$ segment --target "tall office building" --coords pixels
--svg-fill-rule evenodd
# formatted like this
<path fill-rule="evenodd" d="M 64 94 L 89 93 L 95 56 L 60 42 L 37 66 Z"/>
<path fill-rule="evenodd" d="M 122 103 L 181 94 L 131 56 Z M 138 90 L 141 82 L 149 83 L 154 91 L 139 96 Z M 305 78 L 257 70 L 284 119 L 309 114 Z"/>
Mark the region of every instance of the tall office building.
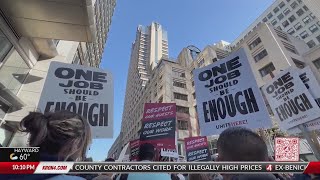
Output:
<path fill-rule="evenodd" d="M 162 31 L 152 31 L 154 27 L 161 27 L 158 25 L 152 25 L 146 28 L 139 26 L 137 32 L 137 36 L 135 42 L 133 43 L 127 85 L 121 130 L 120 134 L 108 152 L 108 156 L 117 158 L 122 149 L 130 140 L 139 139 L 142 122 L 144 105 L 146 103 L 176 103 L 177 109 L 177 125 L 176 129 L 177 135 L 177 150 L 180 155 L 184 155 L 184 138 L 199 135 L 199 131 L 196 111 L 195 100 L 194 85 L 191 71 L 197 67 L 205 65 L 224 57 L 228 54 L 222 47 L 226 47 L 227 42 L 221 42 L 213 46 L 206 47 L 202 52 L 194 46 L 189 46 L 183 49 L 176 60 L 168 59 L 167 38 L 162 39 L 154 37 L 153 33 L 160 33 L 160 37 L 166 37 Z M 156 56 L 155 50 L 162 54 L 162 57 Z M 141 50 L 141 47 L 143 47 L 144 55 Z M 144 35 L 148 33 L 147 38 Z M 159 48 L 160 42 L 162 46 Z"/>
<path fill-rule="evenodd" d="M 244 38 L 248 36 L 261 24 L 266 22 L 271 24 L 275 27 L 287 33 L 305 41 L 310 48 L 320 44 L 320 26 L 319 17 L 314 15 L 319 14 L 319 10 L 315 11 L 317 12 L 310 11 L 317 8 L 308 6 L 309 5 L 317 4 L 316 0 L 277 0 L 269 7 L 248 27 L 232 44 L 234 45 L 238 45 L 243 42 Z"/>
<path fill-rule="evenodd" d="M 26 142 L 26 134 L 18 133 L 17 128 L 22 118 L 27 115 L 29 111 L 35 111 L 37 106 L 50 62 L 57 61 L 68 63 L 82 64 L 88 66 L 99 67 L 111 22 L 111 18 L 115 7 L 115 0 L 102 0 L 56 1 L 50 1 L 32 0 L 28 1 L 20 0 L 13 1 L 9 0 L 2 0 L 0 8 L 0 116 L 0 143 L 4 146 L 23 146 Z"/>
<path fill-rule="evenodd" d="M 163 30 L 160 24 L 154 22 L 149 26 L 145 27 L 140 25 L 138 26 L 136 34 L 136 38 L 133 44 L 132 43 L 131 55 L 126 88 L 125 101 L 123 114 L 122 121 L 122 129 L 124 133 L 129 134 L 134 133 L 130 126 L 138 126 L 138 124 L 131 124 L 134 122 L 130 122 L 135 115 L 136 105 L 141 98 L 144 92 L 145 86 L 148 81 L 150 77 L 151 72 L 154 68 L 159 62 L 162 57 L 168 57 L 168 43 L 167 32 Z"/>

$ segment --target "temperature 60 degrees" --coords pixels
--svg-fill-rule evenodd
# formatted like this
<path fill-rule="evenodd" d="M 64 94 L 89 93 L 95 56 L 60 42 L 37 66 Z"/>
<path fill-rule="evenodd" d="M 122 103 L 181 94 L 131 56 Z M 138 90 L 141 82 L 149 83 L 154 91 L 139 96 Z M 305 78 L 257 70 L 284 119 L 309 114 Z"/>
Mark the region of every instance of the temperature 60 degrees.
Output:
<path fill-rule="evenodd" d="M 25 161 L 29 158 L 27 157 L 30 157 L 30 154 L 28 153 L 23 153 L 25 154 L 20 154 L 19 159 L 21 161 Z"/>

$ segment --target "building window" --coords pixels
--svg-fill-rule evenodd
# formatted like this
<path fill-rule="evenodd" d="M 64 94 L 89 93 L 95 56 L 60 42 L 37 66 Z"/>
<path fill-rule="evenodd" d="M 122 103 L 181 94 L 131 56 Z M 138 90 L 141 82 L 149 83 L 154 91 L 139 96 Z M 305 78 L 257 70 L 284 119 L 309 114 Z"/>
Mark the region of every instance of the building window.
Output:
<path fill-rule="evenodd" d="M 277 29 L 282 30 L 281 26 L 278 26 Z"/>
<path fill-rule="evenodd" d="M 292 35 L 295 31 L 293 28 L 291 28 L 287 31 L 288 33 L 288 34 Z"/>
<path fill-rule="evenodd" d="M 0 29 L 0 63 L 2 62 L 13 46 L 3 33 Z"/>
<path fill-rule="evenodd" d="M 301 20 L 306 24 L 308 24 L 311 20 L 312 19 L 308 16 L 307 16 L 303 19 Z"/>
<path fill-rule="evenodd" d="M 287 8 L 282 12 L 286 15 L 288 15 L 290 12 L 289 8 Z"/>
<path fill-rule="evenodd" d="M 306 12 L 307 11 L 309 10 L 307 6 L 305 5 L 304 4 L 303 8 Z"/>
<path fill-rule="evenodd" d="M 315 32 L 318 31 L 318 28 L 315 24 L 311 26 L 310 25 L 309 30 L 313 33 Z"/>
<path fill-rule="evenodd" d="M 310 13 L 310 17 L 313 19 L 317 18 L 312 14 L 314 13 Z"/>
<path fill-rule="evenodd" d="M 304 11 L 301 9 L 299 9 L 296 13 L 299 17 L 304 14 Z"/>
<path fill-rule="evenodd" d="M 266 22 L 268 21 L 266 17 L 261 21 Z"/>
<path fill-rule="evenodd" d="M 284 1 L 283 3 L 282 1 L 279 5 L 280 8 L 283 8 L 285 5 Z"/>
<path fill-rule="evenodd" d="M 194 88 L 195 83 L 194 85 L 194 81 L 192 81 L 192 85 Z"/>
<path fill-rule="evenodd" d="M 183 70 L 179 70 L 174 68 L 173 71 L 173 73 L 175 76 L 185 78 L 185 72 Z"/>
<path fill-rule="evenodd" d="M 287 0 L 285 1 L 290 2 L 292 0 Z"/>
<path fill-rule="evenodd" d="M 204 59 L 201 59 L 198 64 L 200 66 L 202 66 L 204 63 Z"/>
<path fill-rule="evenodd" d="M 178 129 L 181 130 L 188 130 L 188 121 L 181 120 L 177 120 L 178 125 Z"/>
<path fill-rule="evenodd" d="M 177 105 L 176 107 L 176 111 L 180 113 L 190 114 L 189 113 L 189 108 L 188 107 L 180 106 Z"/>
<path fill-rule="evenodd" d="M 313 61 L 313 62 L 317 69 L 320 69 L 320 58 L 317 59 Z"/>
<path fill-rule="evenodd" d="M 289 23 L 286 19 L 282 24 L 285 29 L 289 24 Z"/>
<path fill-rule="evenodd" d="M 302 0 L 297 0 L 300 5 L 302 2 Z"/>
<path fill-rule="evenodd" d="M 271 21 L 271 23 L 274 27 L 275 26 L 277 22 L 275 18 L 274 20 Z"/>
<path fill-rule="evenodd" d="M 181 82 L 173 81 L 173 86 L 180 87 L 181 88 L 185 88 L 186 90 L 186 84 Z"/>
<path fill-rule="evenodd" d="M 254 55 L 255 62 L 258 62 L 259 61 L 268 55 L 268 54 L 265 48 L 264 50 L 259 53 L 255 56 Z"/>
<path fill-rule="evenodd" d="M 298 3 L 296 2 L 294 2 L 290 5 L 292 9 L 295 9 L 298 5 Z"/>
<path fill-rule="evenodd" d="M 284 17 L 285 16 L 281 13 L 277 16 L 279 20 L 282 20 Z"/>
<path fill-rule="evenodd" d="M 162 103 L 163 101 L 163 96 L 161 96 L 158 100 L 159 103 Z"/>
<path fill-rule="evenodd" d="M 259 36 L 258 38 L 254 40 L 251 44 L 248 45 L 250 50 L 251 50 L 255 47 L 261 43 L 261 40 Z"/>
<path fill-rule="evenodd" d="M 305 67 L 305 63 L 301 62 L 301 61 L 294 58 L 292 58 L 292 59 L 296 66 L 297 67 L 301 69 L 303 69 Z"/>
<path fill-rule="evenodd" d="M 275 70 L 275 68 L 273 64 L 274 63 L 271 63 L 261 69 L 259 71 L 262 77 L 263 77 L 271 73 Z"/>
<path fill-rule="evenodd" d="M 301 38 L 304 39 L 310 35 L 305 31 L 301 32 L 303 33 L 300 33 Z"/>
<path fill-rule="evenodd" d="M 311 41 L 307 42 L 307 44 L 309 48 L 314 48 L 312 47 L 316 46 L 316 44 L 313 40 L 309 40 Z"/>
<path fill-rule="evenodd" d="M 277 13 L 279 10 L 279 8 L 277 7 L 272 11 L 275 13 Z"/>
<path fill-rule="evenodd" d="M 273 17 L 272 13 L 270 13 L 266 16 L 270 19 Z"/>
<path fill-rule="evenodd" d="M 295 25 L 294 26 L 295 29 L 298 30 L 302 28 L 302 25 L 299 23 L 301 22 L 298 23 Z"/>
<path fill-rule="evenodd" d="M 195 92 L 191 95 L 193 95 L 193 99 L 196 99 L 196 95 Z"/>
<path fill-rule="evenodd" d="M 296 19 L 294 15 L 293 15 L 288 18 L 288 19 L 291 23 L 295 21 Z"/>
<path fill-rule="evenodd" d="M 320 44 L 320 35 L 316 37 L 316 38 Z"/>
<path fill-rule="evenodd" d="M 174 92 L 173 95 L 174 93 L 174 98 L 177 99 L 188 101 L 188 95 Z"/>

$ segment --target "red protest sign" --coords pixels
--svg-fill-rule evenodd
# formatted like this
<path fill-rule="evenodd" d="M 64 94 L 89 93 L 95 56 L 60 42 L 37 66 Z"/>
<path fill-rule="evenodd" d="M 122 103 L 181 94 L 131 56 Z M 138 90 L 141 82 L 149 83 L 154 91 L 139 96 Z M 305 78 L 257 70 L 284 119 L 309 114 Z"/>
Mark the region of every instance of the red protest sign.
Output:
<path fill-rule="evenodd" d="M 162 148 L 175 149 L 175 142 L 176 120 L 176 103 L 146 103 L 144 109 L 144 114 L 142 122 L 142 128 L 140 136 L 140 144 L 146 143 L 150 143 L 154 145 L 158 149 Z"/>
<path fill-rule="evenodd" d="M 209 150 L 208 146 L 207 137 L 205 136 L 200 136 L 196 137 L 193 137 L 185 138 L 185 150 L 186 148 L 187 161 L 210 161 L 211 159 Z"/>

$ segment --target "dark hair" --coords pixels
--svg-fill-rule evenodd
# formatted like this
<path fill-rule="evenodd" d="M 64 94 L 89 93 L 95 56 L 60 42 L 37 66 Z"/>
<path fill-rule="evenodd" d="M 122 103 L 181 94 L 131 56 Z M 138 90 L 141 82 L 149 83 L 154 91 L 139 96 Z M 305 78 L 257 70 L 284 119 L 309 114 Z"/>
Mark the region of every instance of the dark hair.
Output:
<path fill-rule="evenodd" d="M 36 147 L 40 147 L 41 152 L 47 153 L 51 155 L 57 155 L 59 160 L 68 160 L 66 159 L 75 160 L 84 160 L 86 154 L 87 148 L 91 141 L 91 134 L 90 127 L 87 120 L 76 114 L 68 111 L 61 111 L 59 112 L 48 112 L 43 114 L 38 112 L 30 112 L 20 123 L 20 131 L 30 133 L 29 142 L 29 146 Z"/>
<path fill-rule="evenodd" d="M 191 180 L 210 180 L 210 178 L 211 180 L 210 175 L 206 174 L 189 174 L 188 179 Z"/>
<path fill-rule="evenodd" d="M 107 162 L 114 162 L 116 161 L 112 158 L 108 158 L 104 161 Z"/>
<path fill-rule="evenodd" d="M 171 174 L 171 180 L 179 180 L 180 178 L 175 174 Z"/>
<path fill-rule="evenodd" d="M 268 153 L 266 144 L 262 138 L 257 134 L 249 129 L 242 127 L 232 127 L 223 131 L 220 135 L 218 139 L 217 144 L 218 152 L 220 161 L 266 161 L 268 157 Z"/>
<path fill-rule="evenodd" d="M 145 144 L 140 145 L 139 149 L 139 153 L 138 156 L 140 161 L 143 160 L 148 160 L 152 161 L 155 155 L 155 148 L 152 144 L 148 143 L 143 143 Z"/>

